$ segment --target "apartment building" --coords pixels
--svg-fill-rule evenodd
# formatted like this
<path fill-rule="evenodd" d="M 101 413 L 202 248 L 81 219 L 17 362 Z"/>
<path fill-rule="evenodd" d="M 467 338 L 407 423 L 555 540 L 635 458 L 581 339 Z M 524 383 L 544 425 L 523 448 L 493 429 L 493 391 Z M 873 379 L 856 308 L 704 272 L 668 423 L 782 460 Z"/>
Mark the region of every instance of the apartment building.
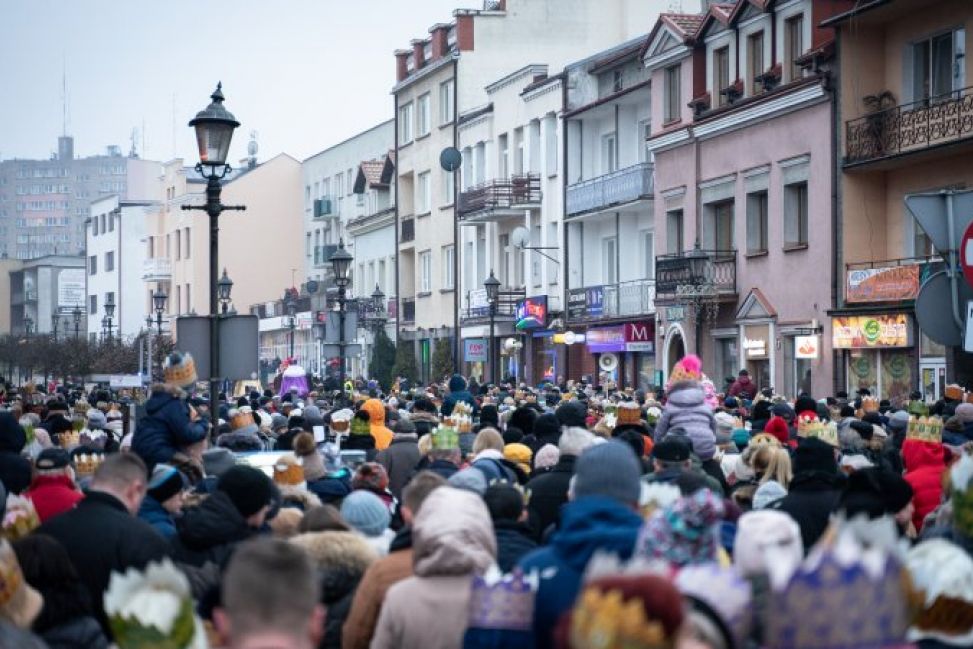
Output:
<path fill-rule="evenodd" d="M 9 270 L 9 304 L 11 333 L 22 335 L 29 334 L 51 334 L 56 325 L 60 332 L 67 330 L 74 334 L 74 314 L 76 309 L 83 311 L 85 307 L 85 258 L 81 255 L 51 255 L 25 261 Z M 78 324 L 78 334 L 84 335 L 86 322 L 82 316 Z"/>
<path fill-rule="evenodd" d="M 472 136 L 476 126 L 467 127 L 471 140 L 461 143 L 459 128 L 489 111 L 491 95 L 501 90 L 492 82 L 507 79 L 533 64 L 557 71 L 582 53 L 598 51 L 636 36 L 665 6 L 666 2 L 625 0 L 608 4 L 586 0 L 503 0 L 484 3 L 484 10 L 456 9 L 451 22 L 432 25 L 427 38 L 412 40 L 410 48 L 395 51 L 397 82 L 392 91 L 395 97 L 398 264 L 398 340 L 414 342 L 422 380 L 430 379 L 431 360 L 436 344 L 451 344 L 458 368 L 464 356 L 461 312 L 464 307 L 463 287 L 457 287 L 460 266 L 456 243 L 477 235 L 473 226 L 461 226 L 456 186 L 460 179 L 441 168 L 440 155 L 444 148 L 469 148 L 466 177 L 474 179 L 466 187 L 501 179 L 496 151 L 502 131 L 496 131 L 497 141 Z M 473 257 L 484 261 L 482 277 L 476 260 L 466 287 L 480 286 L 489 273 L 486 261 L 502 265 L 498 237 L 506 233 L 501 226 L 489 225 L 490 247 Z M 513 276 L 519 262 L 530 268 L 523 252 L 507 251 Z M 486 333 L 481 329 L 467 332 L 479 339 Z M 483 309 L 468 301 L 466 308 Z M 513 130 L 506 135 L 512 143 Z M 471 231 L 461 235 L 460 228 Z"/>
<path fill-rule="evenodd" d="M 745 367 L 757 384 L 793 396 L 804 390 L 815 395 L 833 394 L 833 357 L 828 315 L 835 293 L 832 165 L 835 135 L 833 125 L 834 31 L 821 22 L 851 7 L 854 2 L 798 0 L 774 1 L 742 0 L 734 4 L 713 4 L 704 14 L 660 16 L 648 37 L 642 56 L 652 82 L 650 134 L 646 144 L 655 161 L 655 295 L 659 347 L 657 366 L 664 378 L 681 355 L 693 351 L 703 358 L 705 371 L 719 388 Z"/>
<path fill-rule="evenodd" d="M 973 6 L 963 2 L 896 0 L 883 3 L 860 4 L 822 23 L 836 32 L 840 61 L 837 165 L 839 210 L 837 260 L 838 280 L 837 303 L 831 319 L 837 362 L 838 388 L 853 391 L 863 387 L 886 398 L 905 398 L 912 390 L 921 389 L 927 399 L 941 398 L 946 382 L 973 384 L 973 367 L 959 348 L 945 347 L 926 337 L 915 320 L 915 300 L 921 281 L 944 266 L 926 235 L 907 211 L 903 199 L 910 193 L 973 187 L 973 162 L 967 157 L 973 146 L 970 128 L 971 104 L 968 78 L 973 78 L 973 63 L 964 54 L 972 45 L 965 24 L 973 18 Z M 877 326 L 881 336 L 859 335 Z"/>

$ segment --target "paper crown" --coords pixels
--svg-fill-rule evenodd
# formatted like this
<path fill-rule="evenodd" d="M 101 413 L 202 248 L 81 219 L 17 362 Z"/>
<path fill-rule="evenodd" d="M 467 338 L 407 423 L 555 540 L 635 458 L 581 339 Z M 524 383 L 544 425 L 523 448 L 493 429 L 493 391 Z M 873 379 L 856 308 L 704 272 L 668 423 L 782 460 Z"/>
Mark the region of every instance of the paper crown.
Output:
<path fill-rule="evenodd" d="M 472 415 L 472 407 L 467 402 L 463 401 L 457 401 L 453 408 L 452 413 L 450 413 L 454 416 L 461 415 Z"/>
<path fill-rule="evenodd" d="M 57 435 L 59 444 L 62 448 L 69 449 L 77 447 L 80 443 L 80 432 L 75 430 L 68 431 L 63 431 Z"/>
<path fill-rule="evenodd" d="M 908 404 L 907 410 L 910 415 L 919 416 L 927 416 L 929 413 L 929 408 L 927 404 L 921 400 L 910 400 Z"/>
<path fill-rule="evenodd" d="M 93 453 L 91 454 L 83 453 L 76 456 L 73 461 L 78 476 L 89 476 L 94 474 L 97 469 L 104 460 L 104 455 Z"/>
<path fill-rule="evenodd" d="M 675 584 L 682 594 L 703 605 L 717 615 L 732 637 L 735 647 L 745 647 L 752 624 L 752 595 L 751 584 L 733 567 L 724 567 L 715 563 L 690 565 L 682 568 L 675 578 Z"/>
<path fill-rule="evenodd" d="M 191 385 L 197 381 L 197 374 L 194 360 L 191 354 L 176 351 L 169 355 L 166 359 L 164 366 L 164 377 L 165 383 L 182 387 L 186 387 Z"/>
<path fill-rule="evenodd" d="M 817 438 L 830 445 L 837 448 L 840 446 L 836 423 L 832 422 L 822 422 L 816 416 L 810 415 L 798 416 L 798 436 L 802 438 Z"/>
<path fill-rule="evenodd" d="M 963 400 L 965 392 L 961 386 L 957 384 L 950 384 L 945 387 L 944 394 L 945 398 L 959 401 Z"/>
<path fill-rule="evenodd" d="M 616 426 L 630 424 L 637 425 L 641 424 L 641 410 L 637 401 L 622 401 L 618 406 L 616 411 L 617 417 Z"/>
<path fill-rule="evenodd" d="M 942 419 L 936 416 L 922 417 L 911 416 L 909 420 L 907 431 L 906 438 L 921 441 L 941 443 L 942 439 L 944 424 Z"/>
<path fill-rule="evenodd" d="M 232 431 L 243 434 L 256 434 L 260 429 L 256 424 L 252 412 L 237 410 L 230 417 L 230 426 Z"/>
<path fill-rule="evenodd" d="M 878 412 L 880 407 L 880 403 L 879 398 L 868 396 L 862 398 L 861 408 L 865 413 L 874 412 Z"/>
<path fill-rule="evenodd" d="M 516 631 L 530 631 L 532 627 L 536 590 L 536 586 L 521 574 L 501 575 L 498 570 L 481 577 L 475 575 L 471 588 L 468 628 Z"/>
<path fill-rule="evenodd" d="M 587 649 L 597 647 L 607 649 L 631 647 L 667 649 L 673 645 L 667 637 L 662 622 L 647 619 L 642 602 L 637 599 L 624 600 L 622 593 L 617 590 L 604 591 L 593 587 L 587 587 L 572 612 L 570 638 L 572 647 Z"/>
<path fill-rule="evenodd" d="M 432 437 L 432 446 L 433 450 L 455 450 L 459 449 L 459 444 L 458 433 L 455 428 L 445 425 L 440 425 L 431 433 Z"/>
<path fill-rule="evenodd" d="M 273 479 L 276 484 L 293 486 L 299 485 L 305 481 L 303 467 L 291 456 L 286 455 L 279 458 L 273 467 Z"/>

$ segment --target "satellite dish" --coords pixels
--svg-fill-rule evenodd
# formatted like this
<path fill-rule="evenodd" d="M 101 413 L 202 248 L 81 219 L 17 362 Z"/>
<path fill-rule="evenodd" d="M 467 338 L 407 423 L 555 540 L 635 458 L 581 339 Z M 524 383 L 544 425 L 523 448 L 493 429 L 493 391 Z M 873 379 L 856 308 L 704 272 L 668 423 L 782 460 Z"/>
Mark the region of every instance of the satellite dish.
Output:
<path fill-rule="evenodd" d="M 317 292 L 319 288 L 319 284 L 316 280 L 308 280 L 305 286 L 306 289 L 309 294 L 313 294 Z"/>
<path fill-rule="evenodd" d="M 617 355 L 613 353 L 602 353 L 599 358 L 599 366 L 602 371 L 607 372 L 613 372 L 618 366 L 619 361 Z"/>
<path fill-rule="evenodd" d="M 530 245 L 530 234 L 528 229 L 523 226 L 518 226 L 510 233 L 510 242 L 513 247 L 519 249 L 527 249 Z"/>
<path fill-rule="evenodd" d="M 443 169 L 449 172 L 453 172 L 460 168 L 462 161 L 462 154 L 454 147 L 448 147 L 443 149 L 440 155 L 440 164 Z"/>

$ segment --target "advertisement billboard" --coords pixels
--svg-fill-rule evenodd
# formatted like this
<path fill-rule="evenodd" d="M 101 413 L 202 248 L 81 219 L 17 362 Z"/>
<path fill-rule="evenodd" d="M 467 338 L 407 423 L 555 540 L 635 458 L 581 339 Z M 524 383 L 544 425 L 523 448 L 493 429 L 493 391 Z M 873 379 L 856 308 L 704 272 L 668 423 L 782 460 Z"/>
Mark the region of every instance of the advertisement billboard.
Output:
<path fill-rule="evenodd" d="M 906 314 L 889 314 L 887 315 L 852 316 L 835 317 L 832 324 L 833 332 L 833 348 L 838 349 L 877 348 L 886 348 L 905 347 L 909 346 L 908 321 Z"/>

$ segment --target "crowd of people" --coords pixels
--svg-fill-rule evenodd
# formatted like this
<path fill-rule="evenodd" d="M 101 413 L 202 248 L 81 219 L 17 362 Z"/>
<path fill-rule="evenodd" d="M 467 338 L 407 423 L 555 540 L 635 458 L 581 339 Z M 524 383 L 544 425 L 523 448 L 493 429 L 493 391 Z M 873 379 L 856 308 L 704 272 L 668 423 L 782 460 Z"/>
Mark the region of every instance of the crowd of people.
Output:
<path fill-rule="evenodd" d="M 754 384 L 745 373 L 720 393 L 692 355 L 679 360 L 659 393 L 560 381 L 532 387 L 521 384 L 478 385 L 459 376 L 424 386 L 363 384 L 351 389 L 251 393 L 211 404 L 193 394 L 197 379 L 192 357 L 175 351 L 165 362 L 165 376 L 131 418 L 110 390 L 86 394 L 61 386 L 44 399 L 9 389 L 0 418 L 0 505 L 5 506 L 0 544 L 0 647 L 203 649 L 422 648 L 691 649 L 973 647 L 973 401 L 956 385 L 938 402 L 888 403 L 869 394 L 783 397 Z"/>

